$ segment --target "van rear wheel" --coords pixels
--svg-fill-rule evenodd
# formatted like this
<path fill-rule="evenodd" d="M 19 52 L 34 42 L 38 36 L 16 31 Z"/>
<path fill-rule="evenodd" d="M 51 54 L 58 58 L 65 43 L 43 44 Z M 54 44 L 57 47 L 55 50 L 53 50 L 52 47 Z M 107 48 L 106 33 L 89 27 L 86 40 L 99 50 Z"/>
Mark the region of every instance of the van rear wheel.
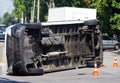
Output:
<path fill-rule="evenodd" d="M 18 75 L 27 75 L 27 71 L 26 71 L 22 62 L 20 61 L 18 62 L 15 63 L 15 65 L 14 63 L 12 68 L 13 74 Z"/>

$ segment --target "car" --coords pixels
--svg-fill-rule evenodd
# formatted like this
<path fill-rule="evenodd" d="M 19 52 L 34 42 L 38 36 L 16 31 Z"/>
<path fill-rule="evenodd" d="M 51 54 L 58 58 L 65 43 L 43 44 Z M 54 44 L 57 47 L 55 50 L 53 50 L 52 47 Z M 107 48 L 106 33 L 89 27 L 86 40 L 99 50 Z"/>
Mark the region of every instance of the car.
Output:
<path fill-rule="evenodd" d="M 5 31 L 7 26 L 3 24 L 0 24 L 0 41 L 4 41 L 5 37 Z"/>
<path fill-rule="evenodd" d="M 103 49 L 104 50 L 110 49 L 119 50 L 120 46 L 120 43 L 116 40 L 112 38 L 107 35 L 102 35 L 102 37 Z"/>

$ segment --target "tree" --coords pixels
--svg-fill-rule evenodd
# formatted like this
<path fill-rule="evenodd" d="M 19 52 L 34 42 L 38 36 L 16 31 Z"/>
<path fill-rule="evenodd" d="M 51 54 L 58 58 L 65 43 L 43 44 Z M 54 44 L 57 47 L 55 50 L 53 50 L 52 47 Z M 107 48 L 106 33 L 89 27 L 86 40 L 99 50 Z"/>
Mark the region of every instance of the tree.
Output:
<path fill-rule="evenodd" d="M 10 14 L 7 12 L 6 12 L 3 17 L 4 19 L 2 21 L 3 24 L 10 25 L 12 24 L 10 21 L 11 18 L 13 18 L 12 14 Z"/>
<path fill-rule="evenodd" d="M 120 4 L 119 0 L 112 0 L 112 11 L 113 9 L 112 14 L 110 20 L 112 30 L 113 29 L 115 29 L 120 30 Z"/>
<path fill-rule="evenodd" d="M 84 6 L 85 4 L 84 0 L 55 0 L 56 7 L 62 7 L 66 6 L 73 7 L 86 7 Z"/>
<path fill-rule="evenodd" d="M 24 12 L 25 8 L 25 0 L 14 0 L 15 11 L 14 11 L 16 15 L 17 18 L 21 18 L 22 12 Z"/>
<path fill-rule="evenodd" d="M 28 21 L 32 20 L 31 19 L 31 12 L 33 8 L 33 1 L 35 0 L 14 0 L 14 5 L 15 9 L 14 13 L 15 11 L 16 15 L 17 18 L 21 18 L 22 16 L 22 12 L 23 14 L 24 19 L 26 19 Z M 47 10 L 48 8 L 46 3 L 48 3 L 46 1 L 42 0 L 40 0 L 40 7 L 41 5 L 40 10 L 40 19 L 43 21 L 47 20 L 45 18 L 45 17 L 47 14 Z M 36 1 L 35 8 L 35 15 L 34 18 L 36 22 L 37 20 L 37 3 Z"/>
<path fill-rule="evenodd" d="M 111 0 L 101 0 L 97 2 L 99 3 L 97 7 L 98 9 L 98 15 L 99 17 L 98 18 L 100 21 L 101 26 L 103 30 L 102 30 L 105 34 L 105 32 L 109 33 L 110 30 L 111 32 L 110 22 L 111 12 L 112 14 L 111 9 Z"/>
<path fill-rule="evenodd" d="M 0 24 L 2 24 L 2 18 L 0 16 Z"/>
<path fill-rule="evenodd" d="M 98 1 L 99 4 L 97 5 L 98 13 L 98 17 L 99 15 L 98 19 L 100 20 L 100 23 L 104 33 L 108 33 L 110 35 L 116 33 L 117 30 L 117 33 L 119 29 L 120 31 L 120 20 L 119 22 L 120 18 L 120 4 L 119 0 L 102 0 Z"/>

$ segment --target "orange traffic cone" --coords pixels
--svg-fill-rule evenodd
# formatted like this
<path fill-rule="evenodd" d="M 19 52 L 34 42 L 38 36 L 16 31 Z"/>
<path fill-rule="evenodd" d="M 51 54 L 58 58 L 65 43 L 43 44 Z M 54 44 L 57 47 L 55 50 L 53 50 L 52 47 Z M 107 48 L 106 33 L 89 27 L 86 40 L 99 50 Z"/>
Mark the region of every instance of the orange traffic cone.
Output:
<path fill-rule="evenodd" d="M 94 61 L 94 67 L 93 76 L 98 76 L 99 74 L 96 61 Z"/>
<path fill-rule="evenodd" d="M 115 54 L 114 59 L 113 67 L 118 67 L 117 56 Z"/>

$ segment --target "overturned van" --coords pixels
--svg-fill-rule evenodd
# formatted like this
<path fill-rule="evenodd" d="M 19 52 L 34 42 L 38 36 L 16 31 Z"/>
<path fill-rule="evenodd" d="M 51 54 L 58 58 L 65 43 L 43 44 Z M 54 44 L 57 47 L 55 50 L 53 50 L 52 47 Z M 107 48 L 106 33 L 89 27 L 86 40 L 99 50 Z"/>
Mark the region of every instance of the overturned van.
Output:
<path fill-rule="evenodd" d="M 103 60 L 102 42 L 101 37 L 101 32 L 99 28 L 99 24 L 97 20 L 93 20 L 83 21 L 78 20 L 76 21 L 71 21 L 51 22 L 43 22 L 39 24 L 16 24 L 9 27 L 6 31 L 6 36 L 5 40 L 6 46 L 6 53 L 8 65 L 8 70 L 9 74 L 11 72 L 17 75 L 39 74 L 45 74 L 43 73 L 47 72 L 62 70 L 69 69 L 77 67 L 81 67 L 92 66 L 94 65 L 94 61 L 97 61 L 98 65 L 102 64 Z"/>

